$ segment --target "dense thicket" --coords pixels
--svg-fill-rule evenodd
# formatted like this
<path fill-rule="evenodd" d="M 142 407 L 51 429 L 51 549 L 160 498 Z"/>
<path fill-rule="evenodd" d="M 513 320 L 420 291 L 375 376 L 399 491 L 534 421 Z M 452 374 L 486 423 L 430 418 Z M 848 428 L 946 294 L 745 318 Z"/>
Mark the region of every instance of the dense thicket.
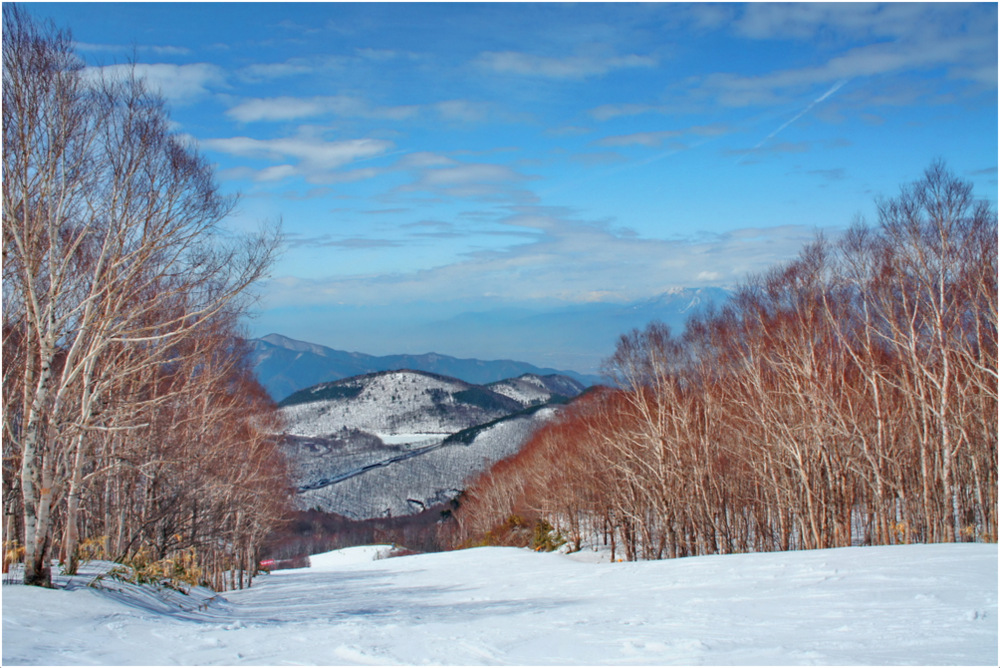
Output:
<path fill-rule="evenodd" d="M 625 559 L 654 558 L 710 553 L 935 541 L 997 541 L 997 214 L 985 204 L 974 200 L 970 186 L 936 163 L 896 197 L 879 202 L 877 225 L 856 224 L 835 244 L 818 238 L 791 263 L 745 281 L 722 309 L 690 321 L 682 338 L 657 323 L 622 337 L 606 368 L 616 387 L 590 394 L 541 431 L 516 455 L 477 479 L 459 513 L 463 539 L 481 537 L 513 515 L 544 518 L 575 541 L 588 534 L 602 535 Z"/>
<path fill-rule="evenodd" d="M 266 271 L 277 243 L 274 233 L 232 239 L 216 228 L 234 203 L 217 191 L 209 165 L 172 131 L 164 104 L 132 74 L 108 79 L 83 68 L 66 33 L 36 23 L 14 5 L 3 7 L 3 491 L 7 552 L 23 551 L 27 584 L 49 584 L 49 558 L 58 554 L 72 573 L 81 552 L 169 565 L 172 559 L 219 587 L 222 571 L 240 572 L 252 564 L 254 547 L 282 509 L 286 495 L 283 468 L 273 439 L 275 410 L 253 379 L 240 343 L 237 322 L 248 306 L 247 289 Z"/>

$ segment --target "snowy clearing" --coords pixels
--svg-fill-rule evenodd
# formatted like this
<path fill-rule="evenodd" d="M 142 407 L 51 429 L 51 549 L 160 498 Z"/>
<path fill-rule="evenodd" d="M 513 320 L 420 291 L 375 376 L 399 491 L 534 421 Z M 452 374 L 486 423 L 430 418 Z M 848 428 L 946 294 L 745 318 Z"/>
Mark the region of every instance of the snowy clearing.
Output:
<path fill-rule="evenodd" d="M 388 445 L 409 445 L 415 447 L 429 445 L 433 443 L 442 441 L 452 433 L 402 433 L 398 434 L 384 433 L 376 433 L 382 442 Z"/>
<path fill-rule="evenodd" d="M 184 596 L 171 591 L 158 597 L 145 590 L 111 581 L 103 591 L 83 586 L 93 577 L 56 578 L 70 589 L 44 590 L 15 585 L 3 586 L 3 664 L 18 664 L 543 664 L 997 664 L 997 545 L 949 544 L 861 548 L 703 557 L 640 563 L 585 563 L 596 555 L 539 554 L 515 548 L 489 548 L 385 559 L 386 546 L 357 548 L 312 557 L 311 569 L 284 571 L 259 578 L 252 589 L 216 595 L 201 589 Z"/>

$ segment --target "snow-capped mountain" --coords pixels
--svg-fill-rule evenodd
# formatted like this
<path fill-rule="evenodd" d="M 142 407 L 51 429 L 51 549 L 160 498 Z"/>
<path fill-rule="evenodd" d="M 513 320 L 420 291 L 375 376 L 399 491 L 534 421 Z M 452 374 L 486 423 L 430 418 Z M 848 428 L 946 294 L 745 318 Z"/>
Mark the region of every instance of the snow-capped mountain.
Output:
<path fill-rule="evenodd" d="M 289 425 L 289 433 L 298 436 L 319 436 L 333 434 L 347 427 L 385 435 L 414 434 L 448 434 L 507 415 L 523 408 L 523 404 L 489 389 L 452 378 L 424 372 L 404 370 L 374 373 L 329 383 L 323 383 L 295 393 L 281 402 L 282 411 Z"/>
<path fill-rule="evenodd" d="M 461 359 L 439 354 L 374 356 L 356 352 L 347 352 L 293 339 L 277 334 L 270 334 L 261 338 L 251 340 L 251 362 L 259 381 L 275 400 L 281 400 L 297 391 L 317 384 L 380 371 L 410 369 L 445 375 L 475 384 L 485 384 L 529 373 L 544 375 L 554 374 L 567 375 L 588 386 L 599 382 L 601 378 L 548 368 L 541 368 L 528 363 L 509 360 L 497 360 Z"/>
<path fill-rule="evenodd" d="M 356 519 L 412 514 L 457 497 L 469 478 L 503 458 L 516 453 L 537 426 L 556 415 L 555 405 L 576 396 L 585 389 L 581 383 L 564 376 L 527 374 L 483 387 L 456 379 L 419 371 L 406 370 L 374 373 L 318 385 L 292 394 L 279 405 L 287 426 L 283 445 L 297 491 L 297 506 L 303 509 L 316 508 Z"/>
<path fill-rule="evenodd" d="M 525 407 L 539 405 L 563 398 L 570 398 L 579 395 L 587 388 L 581 383 L 564 375 L 553 374 L 542 376 L 535 374 L 524 374 L 516 378 L 507 379 L 486 385 L 488 389 L 517 401 Z"/>

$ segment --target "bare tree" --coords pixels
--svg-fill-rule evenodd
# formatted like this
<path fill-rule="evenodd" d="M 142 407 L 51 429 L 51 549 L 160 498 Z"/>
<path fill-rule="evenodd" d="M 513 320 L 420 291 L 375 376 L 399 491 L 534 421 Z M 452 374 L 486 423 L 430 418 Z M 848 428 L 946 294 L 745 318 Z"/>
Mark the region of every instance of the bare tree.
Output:
<path fill-rule="evenodd" d="M 722 551 L 788 549 L 918 541 L 997 540 L 997 216 L 985 203 L 974 201 L 970 186 L 936 163 L 895 198 L 880 201 L 878 226 L 857 223 L 836 245 L 817 238 L 793 261 L 743 281 L 725 307 L 691 320 L 680 340 L 657 322 L 622 337 L 605 370 L 619 388 L 593 395 L 566 410 L 558 422 L 540 431 L 519 454 L 476 481 L 469 493 L 477 502 L 459 510 L 470 526 L 500 502 L 495 493 L 503 487 L 503 512 L 521 506 L 579 528 L 587 515 L 628 559 L 669 557 Z"/>
<path fill-rule="evenodd" d="M 204 324 L 225 313 L 238 313 L 246 307 L 246 290 L 266 272 L 278 243 L 276 233 L 226 242 L 216 229 L 234 202 L 217 192 L 209 165 L 170 131 L 163 101 L 148 92 L 133 71 L 118 78 L 85 78 L 67 33 L 36 24 L 16 6 L 4 11 L 3 58 L 3 139 L 4 349 L 16 351 L 19 397 L 4 407 L 4 423 L 20 463 L 20 489 L 23 505 L 27 584 L 48 584 L 48 555 L 55 540 L 53 514 L 58 503 L 66 500 L 66 544 L 73 553 L 84 472 L 91 462 L 92 433 L 143 427 L 143 412 L 131 406 L 112 417 L 108 409 L 119 402 L 111 393 L 175 360 L 183 340 L 200 335 Z M 155 391 L 130 396 L 129 401 L 159 401 Z"/>

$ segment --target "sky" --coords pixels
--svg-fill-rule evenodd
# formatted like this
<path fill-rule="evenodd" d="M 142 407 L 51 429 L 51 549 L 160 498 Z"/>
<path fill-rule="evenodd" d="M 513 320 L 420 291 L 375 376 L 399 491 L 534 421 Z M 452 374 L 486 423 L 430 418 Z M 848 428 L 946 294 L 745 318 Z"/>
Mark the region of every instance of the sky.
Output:
<path fill-rule="evenodd" d="M 134 56 L 138 70 L 167 100 L 174 127 L 214 164 L 220 189 L 241 195 L 238 209 L 224 224 L 235 232 L 257 230 L 263 221 L 281 221 L 284 245 L 247 329 L 252 337 L 274 332 L 332 347 L 374 354 L 434 352 L 487 359 L 512 358 L 544 365 L 574 362 L 544 345 L 549 333 L 540 324 L 535 347 L 503 334 L 510 319 L 641 302 L 678 288 L 731 287 L 751 273 L 790 259 L 819 232 L 833 239 L 859 216 L 874 222 L 876 198 L 893 196 L 938 158 L 995 206 L 997 198 L 997 5 L 993 3 L 788 4 L 276 3 L 28 3 L 28 11 L 71 30 L 79 53 L 92 68 L 120 68 Z M 589 371 L 614 350 L 614 340 L 574 357 L 578 371 Z M 487 318 L 496 335 L 476 336 L 464 324 Z"/>

